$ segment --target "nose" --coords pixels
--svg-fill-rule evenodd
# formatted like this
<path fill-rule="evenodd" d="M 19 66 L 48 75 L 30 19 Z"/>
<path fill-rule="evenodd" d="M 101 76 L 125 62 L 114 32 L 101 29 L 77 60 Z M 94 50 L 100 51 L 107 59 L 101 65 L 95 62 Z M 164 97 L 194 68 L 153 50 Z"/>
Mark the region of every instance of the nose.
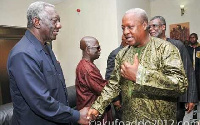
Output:
<path fill-rule="evenodd" d="M 62 28 L 62 26 L 60 22 L 57 22 L 56 25 L 57 28 L 60 29 Z"/>
<path fill-rule="evenodd" d="M 131 32 L 130 31 L 128 28 L 128 27 L 125 27 L 123 30 L 123 34 L 125 35 Z"/>

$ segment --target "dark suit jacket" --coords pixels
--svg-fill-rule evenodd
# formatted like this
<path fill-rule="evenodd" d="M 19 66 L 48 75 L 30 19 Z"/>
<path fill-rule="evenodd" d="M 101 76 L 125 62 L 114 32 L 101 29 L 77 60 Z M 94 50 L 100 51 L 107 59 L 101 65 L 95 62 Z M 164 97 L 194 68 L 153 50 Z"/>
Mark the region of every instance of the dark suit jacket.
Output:
<path fill-rule="evenodd" d="M 8 59 L 8 63 L 7 67 L 9 75 L 10 83 L 10 90 L 14 108 L 13 115 L 12 125 L 60 125 L 63 123 L 77 122 L 79 120 L 80 114 L 78 111 L 72 109 L 68 106 L 67 95 L 67 89 L 66 89 L 64 77 L 62 72 L 61 67 L 57 61 L 53 52 L 48 45 L 47 48 L 48 52 L 44 48 L 36 37 L 35 37 L 28 29 L 23 37 L 15 46 L 11 51 Z"/>
<path fill-rule="evenodd" d="M 200 45 L 198 45 L 195 49 L 189 45 L 190 46 L 187 46 L 188 51 L 191 58 L 190 58 L 192 62 L 193 63 L 194 63 L 193 56 L 194 50 L 195 52 L 195 70 L 196 80 L 198 92 L 198 97 L 200 101 L 200 55 L 196 53 L 200 53 Z"/>
<path fill-rule="evenodd" d="M 187 50 L 187 49 L 184 44 L 180 41 L 168 38 L 167 37 L 167 41 L 168 41 L 174 45 L 178 48 L 181 56 L 182 62 L 183 60 L 183 65 L 187 76 L 188 82 L 189 83 L 188 88 L 185 94 L 181 96 L 180 96 L 178 101 L 181 102 L 198 102 L 197 83 L 196 85 L 196 82 L 195 75 L 191 60 L 190 61 L 190 56 Z"/>
<path fill-rule="evenodd" d="M 105 79 L 108 80 L 110 79 L 110 76 L 115 66 L 115 58 L 118 53 L 123 47 L 121 44 L 119 47 L 112 51 L 108 57 L 107 62 L 107 66 L 106 70 Z"/>

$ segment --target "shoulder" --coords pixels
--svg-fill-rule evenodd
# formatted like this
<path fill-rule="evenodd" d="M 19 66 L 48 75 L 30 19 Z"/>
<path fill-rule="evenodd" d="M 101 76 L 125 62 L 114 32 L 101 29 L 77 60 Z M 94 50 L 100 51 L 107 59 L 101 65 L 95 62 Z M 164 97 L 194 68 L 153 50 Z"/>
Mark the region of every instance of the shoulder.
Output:
<path fill-rule="evenodd" d="M 150 40 L 149 46 L 154 48 L 154 46 L 157 50 L 166 51 L 177 51 L 178 53 L 178 48 L 174 45 L 167 41 L 159 38 L 151 37 Z"/>
<path fill-rule="evenodd" d="M 167 42 L 168 41 L 174 45 L 179 48 L 180 46 L 181 48 L 184 47 L 185 49 L 185 45 L 179 40 L 175 40 L 170 38 L 167 38 Z"/>
<path fill-rule="evenodd" d="M 88 72 L 88 73 L 92 71 L 95 66 L 94 64 L 84 59 L 80 60 L 80 61 L 77 66 L 76 70 L 79 72 L 84 72 L 82 73 Z"/>
<path fill-rule="evenodd" d="M 12 49 L 10 52 L 10 55 L 11 57 L 19 54 L 31 55 L 29 56 L 34 55 L 35 48 L 29 41 L 26 37 L 23 37 Z"/>
<path fill-rule="evenodd" d="M 115 49 L 110 53 L 109 57 L 110 56 L 114 56 L 115 57 L 118 53 L 120 51 L 121 47 L 119 47 Z"/>

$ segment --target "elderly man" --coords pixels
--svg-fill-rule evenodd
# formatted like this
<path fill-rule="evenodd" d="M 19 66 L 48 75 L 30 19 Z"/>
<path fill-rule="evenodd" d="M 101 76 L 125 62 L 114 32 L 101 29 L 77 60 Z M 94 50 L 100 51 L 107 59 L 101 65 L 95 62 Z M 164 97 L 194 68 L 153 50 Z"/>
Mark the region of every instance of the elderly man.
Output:
<path fill-rule="evenodd" d="M 71 124 L 71 122 L 77 122 L 81 124 L 88 124 L 89 120 L 87 120 L 86 115 L 89 108 L 85 108 L 79 111 L 73 109 L 68 106 L 67 91 L 64 78 L 60 64 L 58 63 L 52 50 L 47 43 L 49 41 L 55 40 L 60 28 L 61 28 L 60 18 L 53 5 L 43 2 L 35 2 L 30 5 L 27 12 L 27 20 L 28 18 L 27 30 L 25 34 L 21 40 L 16 44 L 10 53 L 7 66 L 9 75 L 10 83 L 10 89 L 14 108 L 13 112 L 12 125 L 61 125 Z"/>
<path fill-rule="evenodd" d="M 179 52 L 174 46 L 167 42 L 161 39 L 151 37 L 148 32 L 148 19 L 145 11 L 139 8 L 135 8 L 127 11 L 123 17 L 122 22 L 122 29 L 125 36 L 128 42 L 129 46 L 121 50 L 118 54 L 116 58 L 116 63 L 115 67 L 108 84 L 104 88 L 101 94 L 93 104 L 91 108 L 88 113 L 88 118 L 91 118 L 93 116 L 97 116 L 102 113 L 107 105 L 111 102 L 113 98 L 117 96 L 121 89 L 122 97 L 122 112 L 123 110 L 122 119 L 125 124 L 138 124 L 142 122 L 146 124 L 161 124 L 160 122 L 167 124 L 171 124 L 175 122 L 176 118 L 176 98 L 182 94 L 185 90 L 187 86 L 187 78 L 186 78 Z"/>
<path fill-rule="evenodd" d="M 186 116 L 190 117 L 191 120 L 194 113 L 190 113 L 192 111 L 195 105 L 198 101 L 198 97 L 196 81 L 195 76 L 194 70 L 190 59 L 190 56 L 185 46 L 181 41 L 172 39 L 166 37 L 165 33 L 166 29 L 166 23 L 165 19 L 161 16 L 156 16 L 151 19 L 150 18 L 149 27 L 149 31 L 151 36 L 157 37 L 170 42 L 172 44 L 176 46 L 179 50 L 184 67 L 188 80 L 189 85 L 187 90 L 186 93 L 178 98 L 177 109 L 177 121 L 179 122 L 183 121 L 183 118 L 185 114 L 185 106 L 188 114 L 189 112 L 190 114 Z"/>
<path fill-rule="evenodd" d="M 101 49 L 98 40 L 95 38 L 90 36 L 86 36 L 82 38 L 80 42 L 80 48 L 82 51 L 82 58 L 77 66 L 76 71 L 76 83 L 75 81 L 77 96 L 77 109 L 79 110 L 83 108 L 84 107 L 91 107 L 92 104 L 97 98 L 100 94 L 104 86 L 108 83 L 107 80 L 104 80 L 99 70 L 94 63 L 94 59 L 95 60 L 99 58 Z M 108 106 L 106 111 L 103 116 L 101 120 L 97 121 L 93 121 L 97 124 L 107 124 L 112 122 L 112 117 L 111 110 L 110 106 Z"/>

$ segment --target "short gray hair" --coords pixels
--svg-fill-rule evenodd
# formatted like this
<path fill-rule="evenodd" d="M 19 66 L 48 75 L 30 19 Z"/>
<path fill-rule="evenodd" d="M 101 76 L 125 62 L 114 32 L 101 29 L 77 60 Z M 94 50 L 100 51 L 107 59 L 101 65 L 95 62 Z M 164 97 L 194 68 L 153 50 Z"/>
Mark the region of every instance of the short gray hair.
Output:
<path fill-rule="evenodd" d="M 157 19 L 159 19 L 161 22 L 161 24 L 166 26 L 166 22 L 164 17 L 160 16 L 154 16 L 154 17 L 149 20 L 151 21 Z"/>
<path fill-rule="evenodd" d="M 131 9 L 125 12 L 125 14 L 132 13 L 138 15 L 141 19 L 142 22 L 146 22 L 148 25 L 148 20 L 147 13 L 145 12 L 146 11 L 140 8 L 134 8 L 132 9 Z"/>
<path fill-rule="evenodd" d="M 45 18 L 45 16 L 47 16 L 46 12 L 45 11 L 45 7 L 51 7 L 55 8 L 55 6 L 51 4 L 45 2 L 39 1 L 33 3 L 28 7 L 27 14 L 27 22 L 28 20 L 27 24 L 27 28 L 31 28 L 33 25 L 33 20 L 32 22 L 33 18 L 34 18 L 36 17 L 40 19 Z"/>

